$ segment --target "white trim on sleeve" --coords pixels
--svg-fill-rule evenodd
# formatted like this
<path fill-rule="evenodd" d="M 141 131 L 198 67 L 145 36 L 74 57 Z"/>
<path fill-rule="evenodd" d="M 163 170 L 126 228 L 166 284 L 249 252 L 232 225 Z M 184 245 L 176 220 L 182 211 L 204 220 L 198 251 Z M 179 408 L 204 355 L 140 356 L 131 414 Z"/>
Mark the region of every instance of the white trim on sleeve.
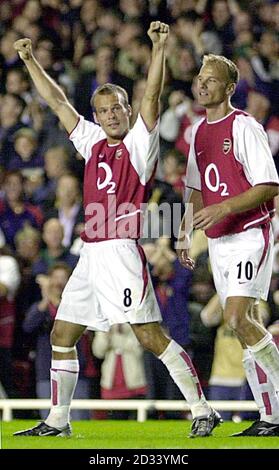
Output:
<path fill-rule="evenodd" d="M 253 186 L 260 184 L 265 184 L 267 180 L 269 184 L 279 184 L 279 179 L 269 145 L 267 135 L 262 125 L 257 122 L 252 116 L 237 115 L 233 123 L 233 131 L 234 153 L 236 160 L 243 165 L 243 169 L 246 177 L 250 184 Z"/>

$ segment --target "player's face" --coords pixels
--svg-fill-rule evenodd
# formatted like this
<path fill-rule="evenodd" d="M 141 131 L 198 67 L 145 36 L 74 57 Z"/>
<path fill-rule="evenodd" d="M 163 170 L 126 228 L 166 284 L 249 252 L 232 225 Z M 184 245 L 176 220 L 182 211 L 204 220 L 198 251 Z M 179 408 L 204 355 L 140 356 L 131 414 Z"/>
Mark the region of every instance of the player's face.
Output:
<path fill-rule="evenodd" d="M 228 99 L 228 95 L 227 90 L 228 86 L 227 79 L 214 65 L 208 65 L 204 65 L 201 69 L 197 79 L 198 103 L 207 108 L 209 108 L 217 106 L 223 102 Z"/>
<path fill-rule="evenodd" d="M 98 95 L 96 96 L 94 101 L 95 109 L 95 117 L 102 128 L 106 134 L 109 143 L 116 143 L 123 139 L 127 132 L 129 128 L 129 120 L 131 112 L 129 107 L 125 107 L 123 98 L 121 94 L 117 93 L 116 94 Z"/>

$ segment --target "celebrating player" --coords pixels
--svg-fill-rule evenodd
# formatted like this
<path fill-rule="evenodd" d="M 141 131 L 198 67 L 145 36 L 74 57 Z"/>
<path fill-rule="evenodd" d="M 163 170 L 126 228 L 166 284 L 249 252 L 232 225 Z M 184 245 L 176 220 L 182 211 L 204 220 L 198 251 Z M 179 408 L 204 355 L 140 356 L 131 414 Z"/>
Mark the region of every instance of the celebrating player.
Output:
<path fill-rule="evenodd" d="M 161 317 L 149 277 L 143 252 L 137 241 L 140 235 L 140 221 L 141 207 L 146 201 L 159 153 L 159 137 L 158 128 L 159 102 L 164 80 L 165 49 L 169 31 L 169 25 L 156 21 L 151 23 L 148 34 L 152 42 L 152 56 L 145 90 L 138 117 L 133 128 L 129 129 L 129 120 L 131 113 L 126 91 L 118 86 L 106 84 L 97 88 L 91 99 L 95 120 L 99 125 L 87 121 L 74 110 L 62 91 L 44 71 L 32 54 L 31 42 L 28 38 L 17 41 L 14 46 L 25 63 L 38 91 L 59 118 L 70 135 L 71 140 L 86 162 L 84 186 L 85 230 L 82 236 L 84 243 L 79 262 L 64 291 L 52 333 L 53 358 L 51 372 L 52 396 L 52 407 L 46 421 L 29 430 L 17 432 L 16 435 L 34 436 L 53 435 L 65 436 L 71 433 L 69 413 L 71 401 L 75 387 L 79 368 L 75 344 L 87 326 L 94 330 L 107 331 L 112 324 L 130 323 L 140 343 L 160 358 L 190 405 L 193 417 L 191 436 L 208 436 L 221 420 L 219 414 L 210 408 L 204 397 L 195 371 L 188 355 L 176 342 L 166 337 L 159 324 Z"/>
<path fill-rule="evenodd" d="M 267 300 L 272 268 L 273 236 L 270 221 L 270 210 L 273 198 L 278 194 L 278 177 L 263 127 L 247 114 L 231 106 L 230 99 L 234 92 L 238 79 L 238 70 L 234 63 L 224 57 L 210 54 L 204 57 L 202 66 L 198 76 L 198 102 L 206 108 L 206 117 L 196 123 L 193 129 L 186 181 L 187 186 L 191 192 L 189 201 L 193 203 L 193 224 L 195 228 L 204 230 L 209 239 L 209 253 L 216 290 L 224 310 L 224 318 L 236 333 L 242 344 L 247 345 L 244 362 L 247 378 L 259 407 L 263 400 L 266 409 L 265 418 L 257 421 L 250 428 L 236 435 L 267 436 L 279 435 L 278 393 L 279 389 L 279 353 L 270 334 L 257 321 L 253 313 L 260 298 Z M 270 379 L 263 395 L 257 401 L 259 380 L 256 373 L 255 361 Z M 178 250 L 178 255 L 182 264 L 192 270 L 195 263 L 189 258 L 188 249 L 182 245 Z M 183 243 L 183 232 L 187 233 L 189 229 L 183 220 L 181 227 L 181 243 Z M 275 397 L 277 404 L 271 411 L 271 396 Z"/>

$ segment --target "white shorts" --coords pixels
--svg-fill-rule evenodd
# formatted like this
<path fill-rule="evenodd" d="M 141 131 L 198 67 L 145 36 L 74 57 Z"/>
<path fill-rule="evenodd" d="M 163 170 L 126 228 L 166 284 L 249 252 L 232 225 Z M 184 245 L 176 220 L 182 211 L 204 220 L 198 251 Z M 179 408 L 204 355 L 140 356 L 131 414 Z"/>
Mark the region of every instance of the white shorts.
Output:
<path fill-rule="evenodd" d="M 262 228 L 253 228 L 243 232 L 214 239 L 208 239 L 209 245 L 209 253 L 212 271 L 216 290 L 219 296 L 222 305 L 224 308 L 227 297 L 240 296 L 266 300 L 268 295 L 272 271 L 273 253 L 274 240 L 271 226 L 267 226 Z"/>
<path fill-rule="evenodd" d="M 63 292 L 61 302 L 57 314 L 56 319 L 83 325 L 93 330 L 108 331 L 111 325 L 123 323 L 145 323 L 161 321 L 161 315 L 150 279 L 148 268 L 142 248 L 133 240 L 109 240 L 95 243 L 84 243 L 81 252 L 79 261 L 70 278 Z"/>

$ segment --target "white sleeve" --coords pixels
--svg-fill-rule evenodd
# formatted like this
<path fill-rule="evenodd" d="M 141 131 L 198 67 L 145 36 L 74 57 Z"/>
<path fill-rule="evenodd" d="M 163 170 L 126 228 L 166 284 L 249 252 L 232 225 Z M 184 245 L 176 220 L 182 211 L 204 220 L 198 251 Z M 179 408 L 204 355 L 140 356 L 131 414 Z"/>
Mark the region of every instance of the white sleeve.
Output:
<path fill-rule="evenodd" d="M 243 166 L 245 175 L 249 182 L 253 186 L 267 183 L 279 184 L 279 179 L 269 145 L 267 135 L 262 126 L 253 117 L 241 115 L 238 115 L 233 124 L 233 130 L 234 152 L 235 157 Z"/>
<path fill-rule="evenodd" d="M 20 274 L 18 264 L 14 258 L 10 256 L 0 256 L 0 282 L 5 285 L 8 290 L 8 297 L 11 298 L 13 297 L 19 285 L 20 281 Z"/>
<path fill-rule="evenodd" d="M 148 182 L 153 173 L 157 161 L 159 156 L 159 119 L 151 131 L 148 130 L 140 114 L 139 114 L 133 127 L 126 136 L 123 141 L 130 155 L 130 159 L 132 164 L 139 176 L 141 183 L 144 184 Z"/>
<path fill-rule="evenodd" d="M 73 143 L 76 149 L 82 156 L 86 161 L 86 162 L 90 159 L 92 151 L 92 147 L 99 141 L 107 137 L 104 132 L 99 125 L 89 121 L 85 120 L 83 116 L 79 116 L 79 121 L 76 126 L 70 134 L 69 138 Z"/>
<path fill-rule="evenodd" d="M 201 191 L 201 179 L 199 170 L 197 164 L 196 160 L 195 147 L 195 139 L 197 130 L 202 121 L 200 121 L 192 127 L 192 131 L 190 148 L 189 153 L 186 172 L 186 187 L 197 190 Z"/>

